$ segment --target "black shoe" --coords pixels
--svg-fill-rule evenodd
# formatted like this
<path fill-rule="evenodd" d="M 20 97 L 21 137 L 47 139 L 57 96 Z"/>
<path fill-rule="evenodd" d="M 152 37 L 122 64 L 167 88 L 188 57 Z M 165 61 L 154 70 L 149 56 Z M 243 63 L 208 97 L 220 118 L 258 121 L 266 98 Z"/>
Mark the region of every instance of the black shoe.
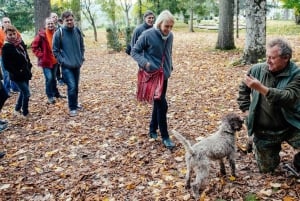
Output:
<path fill-rule="evenodd" d="M 294 157 L 293 164 L 297 171 L 300 173 L 300 152 L 298 152 Z"/>
<path fill-rule="evenodd" d="M 153 139 L 157 139 L 158 138 L 158 134 L 155 132 L 150 132 L 149 135 L 149 137 Z"/>
<path fill-rule="evenodd" d="M 5 155 L 5 153 L 4 152 L 0 152 L 0 159 L 4 157 Z"/>
<path fill-rule="evenodd" d="M 67 97 L 63 95 L 58 94 L 60 95 L 56 95 L 55 98 L 62 98 L 63 99 Z"/>
<path fill-rule="evenodd" d="M 0 125 L 7 124 L 8 124 L 8 121 L 4 120 L 0 120 Z"/>
<path fill-rule="evenodd" d="M 175 145 L 170 139 L 171 138 L 166 138 L 168 139 L 163 139 L 163 143 L 166 147 L 166 148 L 171 150 L 172 149 L 176 146 Z"/>
<path fill-rule="evenodd" d="M 9 124 L 0 124 L 0 133 L 5 130 L 7 129 L 8 125 Z"/>

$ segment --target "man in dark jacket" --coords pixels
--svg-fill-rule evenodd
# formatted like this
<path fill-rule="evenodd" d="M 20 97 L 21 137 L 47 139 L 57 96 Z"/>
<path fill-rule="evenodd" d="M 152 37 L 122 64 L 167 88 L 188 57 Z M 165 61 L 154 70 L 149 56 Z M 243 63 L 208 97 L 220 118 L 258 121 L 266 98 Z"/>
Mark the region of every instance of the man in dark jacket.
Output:
<path fill-rule="evenodd" d="M 153 27 L 155 17 L 154 13 L 150 10 L 147 10 L 144 14 L 143 18 L 144 20 L 143 24 L 141 24 L 137 27 L 135 29 L 132 36 L 130 45 L 127 46 L 126 52 L 129 56 L 130 55 L 131 49 L 134 45 L 138 39 L 142 32 L 148 29 Z"/>
<path fill-rule="evenodd" d="M 292 50 L 289 44 L 281 38 L 277 38 L 270 41 L 267 46 L 266 51 L 267 62 L 254 65 L 249 71 L 240 87 L 239 92 L 238 103 L 242 111 L 248 113 L 247 121 L 248 135 L 254 135 L 253 139 L 254 145 L 254 152 L 260 172 L 264 173 L 269 172 L 273 172 L 280 162 L 279 152 L 281 151 L 281 142 L 286 142 L 296 149 L 300 149 L 300 69 L 290 60 L 292 56 Z M 300 170 L 299 153 L 294 156 L 294 167 Z"/>
<path fill-rule="evenodd" d="M 71 12 L 67 11 L 62 14 L 63 26 L 56 31 L 54 35 L 53 42 L 53 53 L 61 67 L 64 80 L 67 86 L 69 113 L 71 117 L 77 116 L 77 111 L 82 108 L 78 103 L 79 80 L 80 76 L 80 69 L 84 61 L 84 46 L 83 37 L 79 29 L 75 25 L 75 21 L 74 16 Z"/>

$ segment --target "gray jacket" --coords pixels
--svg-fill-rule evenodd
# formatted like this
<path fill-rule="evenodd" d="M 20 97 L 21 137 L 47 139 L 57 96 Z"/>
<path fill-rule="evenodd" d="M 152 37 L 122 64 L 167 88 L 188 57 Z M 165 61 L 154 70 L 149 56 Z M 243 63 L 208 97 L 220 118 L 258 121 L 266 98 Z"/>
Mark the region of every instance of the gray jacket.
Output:
<path fill-rule="evenodd" d="M 85 50 L 84 46 L 83 37 L 80 31 L 77 27 L 69 28 L 64 26 L 56 30 L 53 37 L 53 53 L 56 58 L 58 62 L 58 63 L 62 65 L 62 67 L 71 68 L 79 68 L 82 66 L 84 59 L 84 50 Z"/>
<path fill-rule="evenodd" d="M 165 52 L 165 58 L 163 67 L 165 79 L 169 78 L 173 69 L 172 59 L 172 55 L 173 35 L 171 31 L 167 39 L 168 40 L 163 40 L 160 30 L 155 28 L 150 28 L 142 33 L 136 42 L 131 52 L 131 55 L 138 64 L 140 68 L 144 68 L 148 61 L 150 64 L 150 71 L 154 71 L 159 69 L 161 65 L 164 52 Z"/>

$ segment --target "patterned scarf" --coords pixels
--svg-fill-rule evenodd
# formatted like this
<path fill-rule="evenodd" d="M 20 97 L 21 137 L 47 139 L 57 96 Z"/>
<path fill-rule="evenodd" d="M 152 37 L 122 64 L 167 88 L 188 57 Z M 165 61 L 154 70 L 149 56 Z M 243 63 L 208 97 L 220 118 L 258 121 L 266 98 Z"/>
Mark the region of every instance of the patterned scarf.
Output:
<path fill-rule="evenodd" d="M 20 49 L 24 50 L 22 44 L 21 46 L 22 39 L 18 33 L 17 36 L 15 39 L 8 39 L 6 36 L 6 41 L 12 44 L 17 48 L 22 48 Z"/>
<path fill-rule="evenodd" d="M 8 39 L 7 36 L 5 40 L 10 43 L 14 45 L 16 47 L 16 51 L 24 57 L 26 61 L 28 61 L 26 56 L 26 52 L 22 45 L 21 46 L 22 40 L 22 39 L 20 35 L 20 34 L 17 33 L 17 37 L 14 39 Z"/>

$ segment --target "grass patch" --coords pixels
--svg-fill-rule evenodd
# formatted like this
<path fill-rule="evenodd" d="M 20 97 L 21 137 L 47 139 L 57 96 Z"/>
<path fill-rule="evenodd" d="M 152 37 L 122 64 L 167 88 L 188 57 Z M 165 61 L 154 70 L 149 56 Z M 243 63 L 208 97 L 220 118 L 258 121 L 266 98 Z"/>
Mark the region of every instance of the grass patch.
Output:
<path fill-rule="evenodd" d="M 291 20 L 287 21 L 273 20 L 268 20 L 267 23 L 266 27 L 267 29 L 267 34 L 273 35 L 271 34 L 282 35 L 298 35 L 300 32 L 300 25 L 296 25 L 296 23 L 295 22 Z"/>

